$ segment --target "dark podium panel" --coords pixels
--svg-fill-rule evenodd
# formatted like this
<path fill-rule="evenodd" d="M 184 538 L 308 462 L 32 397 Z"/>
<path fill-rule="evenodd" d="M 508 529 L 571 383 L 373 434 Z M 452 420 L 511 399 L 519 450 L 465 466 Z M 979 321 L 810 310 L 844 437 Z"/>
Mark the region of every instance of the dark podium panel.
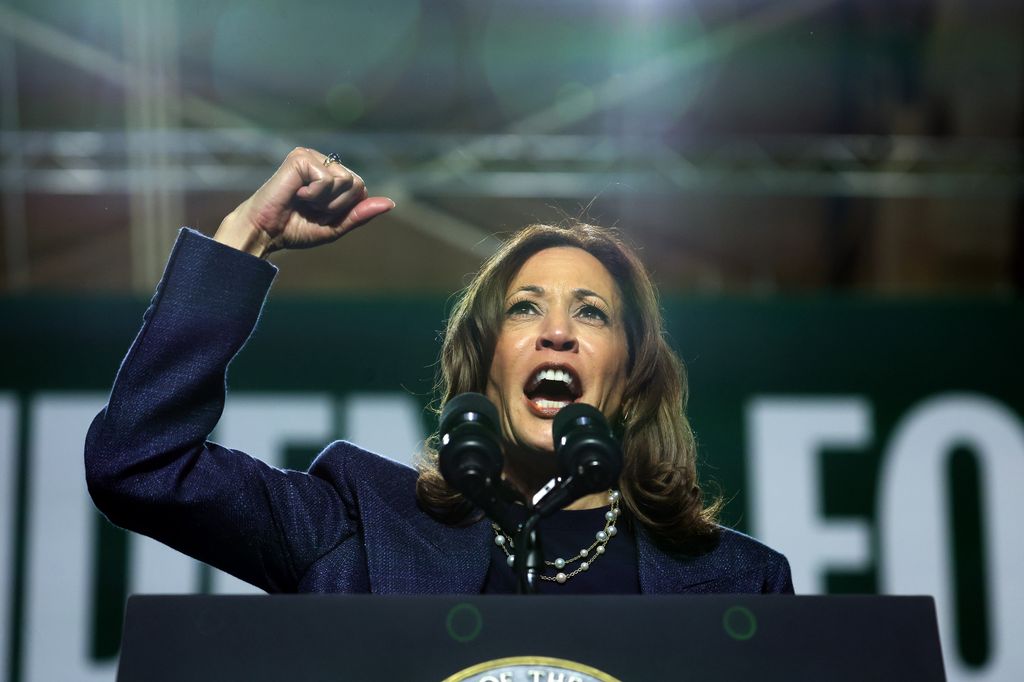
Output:
<path fill-rule="evenodd" d="M 511 682 L 552 682 L 560 674 L 541 674 L 524 664 L 469 676 L 457 673 L 497 659 L 565 659 L 598 671 L 594 678 L 580 674 L 574 679 L 616 679 L 625 682 L 708 680 L 857 680 L 944 680 L 934 603 L 930 597 L 814 596 L 604 596 L 586 597 L 460 596 L 434 597 L 293 595 L 285 596 L 132 596 L 128 603 L 118 678 L 119 682 L 172 680 L 405 681 L 440 682 L 447 679 Z M 566 672 L 560 682 L 570 682 L 574 675 Z"/>

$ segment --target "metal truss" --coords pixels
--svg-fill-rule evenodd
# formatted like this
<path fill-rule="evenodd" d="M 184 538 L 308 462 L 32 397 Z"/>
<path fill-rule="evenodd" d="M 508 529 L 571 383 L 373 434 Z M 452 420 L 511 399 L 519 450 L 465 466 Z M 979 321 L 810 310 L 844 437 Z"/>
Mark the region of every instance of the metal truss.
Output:
<path fill-rule="evenodd" d="M 589 198 L 597 194 L 670 195 L 680 193 L 879 197 L 941 197 L 1012 196 L 1024 190 L 1024 159 L 1015 141 L 910 137 L 826 136 L 736 137 L 671 141 L 653 138 L 547 134 L 460 135 L 421 133 L 336 133 L 328 131 L 295 131 L 282 136 L 319 149 L 335 150 L 376 187 L 397 194 L 425 199 L 461 196 L 507 198 Z M 0 163 L 3 187 L 33 194 L 113 194 L 137 191 L 158 181 L 174 192 L 248 192 L 263 182 L 282 157 L 280 145 L 267 145 L 266 133 L 247 129 L 36 132 L 10 131 L 0 134 Z M 160 150 L 162 163 L 157 171 L 137 164 L 139 150 Z"/>
<path fill-rule="evenodd" d="M 330 131 L 272 131 L 244 115 L 181 88 L 174 46 L 175 0 L 143 0 L 120 4 L 124 38 L 124 54 L 111 53 L 0 2 L 0 188 L 3 194 L 4 247 L 8 285 L 17 290 L 30 283 L 25 195 L 127 194 L 131 205 L 134 281 L 141 292 L 156 276 L 170 236 L 166 226 L 178 224 L 184 192 L 250 192 L 264 180 L 292 146 L 299 144 L 337 152 L 379 192 L 401 200 L 403 222 L 452 247 L 486 256 L 498 245 L 486 230 L 441 207 L 440 199 L 451 197 L 570 199 L 586 202 L 599 195 L 747 194 L 858 197 L 1017 197 L 1022 190 L 1022 156 L 1016 141 L 881 137 L 796 136 L 675 139 L 564 134 L 566 130 L 686 76 L 692 68 L 719 59 L 785 26 L 835 5 L 837 0 L 791 0 L 766 4 L 694 42 L 656 56 L 625 75 L 594 87 L 591 101 L 576 101 L 571 94 L 509 125 L 499 134 L 454 135 L 425 132 L 337 133 Z M 125 130 L 41 131 L 27 129 L 18 118 L 16 48 L 34 51 L 126 89 Z"/>

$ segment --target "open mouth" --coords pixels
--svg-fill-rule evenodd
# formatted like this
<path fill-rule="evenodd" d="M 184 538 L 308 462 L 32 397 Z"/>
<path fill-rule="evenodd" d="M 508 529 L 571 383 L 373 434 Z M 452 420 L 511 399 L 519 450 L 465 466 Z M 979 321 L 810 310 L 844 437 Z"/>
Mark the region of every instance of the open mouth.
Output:
<path fill-rule="evenodd" d="M 565 406 L 579 399 L 583 392 L 582 384 L 579 377 L 571 367 L 564 365 L 542 365 L 533 371 L 524 388 L 524 392 L 533 411 L 540 416 L 552 416 Z"/>

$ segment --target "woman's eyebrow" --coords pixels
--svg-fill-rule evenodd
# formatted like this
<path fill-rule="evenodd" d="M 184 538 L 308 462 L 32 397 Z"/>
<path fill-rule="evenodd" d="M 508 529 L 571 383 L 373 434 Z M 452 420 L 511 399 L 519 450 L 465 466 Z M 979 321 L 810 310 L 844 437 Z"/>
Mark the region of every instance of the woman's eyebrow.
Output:
<path fill-rule="evenodd" d="M 509 297 L 518 293 L 525 292 L 532 293 L 538 295 L 543 295 L 544 291 L 544 288 L 537 285 L 525 285 L 516 289 L 508 294 Z"/>
<path fill-rule="evenodd" d="M 573 290 L 574 295 L 578 301 L 587 297 L 594 297 L 602 301 L 606 305 L 610 306 L 609 301 L 603 296 L 592 290 L 584 288 L 578 288 Z"/>
<path fill-rule="evenodd" d="M 575 300 L 581 300 L 591 296 L 600 300 L 610 307 L 609 301 L 602 295 L 592 290 L 585 288 L 577 288 L 572 290 Z M 526 292 L 541 296 L 545 293 L 545 289 L 537 285 L 523 285 L 511 292 L 508 296 L 512 296 L 519 293 Z"/>

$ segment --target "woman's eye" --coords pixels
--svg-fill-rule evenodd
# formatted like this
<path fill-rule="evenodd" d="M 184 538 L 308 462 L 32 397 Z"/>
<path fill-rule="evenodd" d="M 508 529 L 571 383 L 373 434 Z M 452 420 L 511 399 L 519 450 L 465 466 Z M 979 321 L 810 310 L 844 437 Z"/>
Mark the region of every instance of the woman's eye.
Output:
<path fill-rule="evenodd" d="M 584 319 L 589 319 L 604 322 L 608 322 L 608 317 L 606 313 L 596 306 L 587 304 L 589 305 L 584 305 L 578 310 L 577 314 Z"/>
<path fill-rule="evenodd" d="M 520 301 L 512 304 L 506 313 L 511 316 L 520 315 L 528 315 L 534 313 L 537 309 L 535 304 L 530 301 Z"/>

